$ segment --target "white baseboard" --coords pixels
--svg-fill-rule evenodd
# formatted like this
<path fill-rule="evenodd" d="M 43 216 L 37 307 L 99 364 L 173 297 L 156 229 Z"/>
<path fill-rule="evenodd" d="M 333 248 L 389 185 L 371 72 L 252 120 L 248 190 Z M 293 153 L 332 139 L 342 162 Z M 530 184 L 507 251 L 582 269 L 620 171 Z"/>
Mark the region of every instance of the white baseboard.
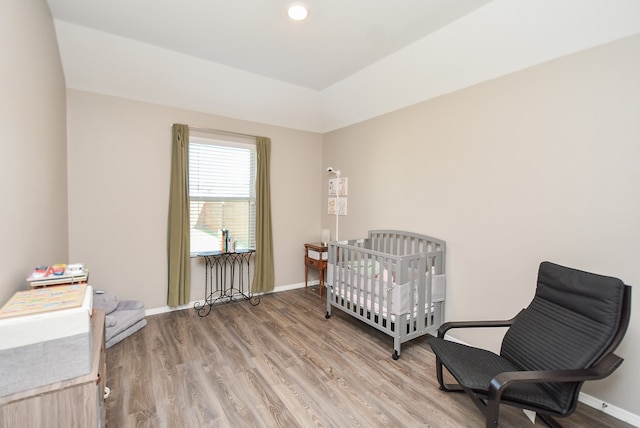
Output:
<path fill-rule="evenodd" d="M 181 310 L 188 309 L 192 309 L 194 304 L 199 301 L 194 301 L 187 304 L 176 307 L 165 306 L 156 308 L 148 309 L 145 310 L 145 316 L 147 316 L 165 313 Z"/>
<path fill-rule="evenodd" d="M 149 309 L 145 310 L 145 316 L 147 316 L 171 312 L 174 311 L 188 309 L 193 309 L 195 303 L 203 304 L 205 300 L 196 300 L 180 306 L 176 307 L 165 306 L 156 308 Z M 266 293 L 255 293 L 254 296 L 259 296 L 263 295 L 282 291 L 286 291 L 305 287 L 305 283 L 296 283 L 298 284 L 293 284 L 275 287 L 273 291 Z M 319 285 L 319 280 L 314 281 L 309 281 L 308 284 L 310 286 Z"/>
<path fill-rule="evenodd" d="M 601 411 L 617 419 L 632 425 L 635 427 L 640 427 L 640 416 L 634 414 L 604 401 L 581 392 L 579 396 L 579 402 L 580 402 L 588 406 Z"/>
<path fill-rule="evenodd" d="M 293 284 L 276 287 L 275 288 L 272 292 L 276 292 L 285 291 L 302 288 L 306 287 L 304 283 L 295 283 L 297 284 Z M 308 282 L 308 286 L 314 286 L 319 284 L 319 280 L 313 280 L 315 281 L 310 281 Z"/>

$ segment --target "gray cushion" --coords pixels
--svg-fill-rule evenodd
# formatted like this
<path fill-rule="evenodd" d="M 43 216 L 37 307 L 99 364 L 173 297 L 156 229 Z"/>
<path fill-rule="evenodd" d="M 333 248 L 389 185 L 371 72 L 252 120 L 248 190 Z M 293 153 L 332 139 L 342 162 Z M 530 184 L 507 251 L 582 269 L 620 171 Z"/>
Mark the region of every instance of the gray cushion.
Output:
<path fill-rule="evenodd" d="M 522 370 L 557 370 L 586 368 L 595 363 L 613 339 L 614 335 L 618 328 L 618 321 L 622 306 L 624 291 L 624 283 L 616 278 L 606 277 L 561 266 L 544 261 L 540 266 L 536 294 L 529 307 L 522 311 L 504 337 L 500 354 Z M 542 385 L 562 408 L 568 408 L 573 400 L 580 383 L 556 383 Z"/>
<path fill-rule="evenodd" d="M 460 384 L 482 394 L 487 394 L 491 379 L 503 372 L 516 372 L 521 370 L 505 358 L 489 351 L 438 338 L 430 338 L 429 344 L 434 352 Z M 515 402 L 537 404 L 538 408 L 543 408 L 556 413 L 564 413 L 563 409 L 552 394 L 537 384 L 520 384 L 506 389 L 501 399 Z"/>
<path fill-rule="evenodd" d="M 93 307 L 96 309 L 104 309 L 107 315 L 114 311 L 117 307 L 119 303 L 118 297 L 113 294 L 109 292 L 97 290 L 94 292 Z"/>
<path fill-rule="evenodd" d="M 461 385 L 483 394 L 487 394 L 491 379 L 502 372 L 577 369 L 590 367 L 601 357 L 613 340 L 618 330 L 624 303 L 625 285 L 621 280 L 572 269 L 547 262 L 542 262 L 539 269 L 536 293 L 530 305 L 518 315 L 504 337 L 499 355 L 483 350 L 437 338 L 430 339 L 429 343 L 440 360 Z M 573 408 L 581 383 L 557 383 L 519 384 L 506 388 L 503 394 L 503 400 L 534 406 L 562 415 L 568 414 Z"/>
<path fill-rule="evenodd" d="M 106 342 L 106 348 L 110 348 L 117 343 L 128 337 L 142 328 L 147 324 L 147 319 L 143 319 L 130 326 L 126 329 L 122 331 L 110 338 Z"/>
<path fill-rule="evenodd" d="M 144 302 L 137 300 L 121 300 L 112 293 L 104 291 L 96 291 L 94 294 L 94 308 L 99 309 L 104 309 L 106 313 L 105 322 L 105 338 L 108 348 L 112 346 L 140 329 L 146 325 L 144 306 Z"/>
<path fill-rule="evenodd" d="M 118 334 L 137 322 L 145 318 L 144 309 L 136 309 L 134 310 L 116 310 L 109 315 L 113 325 L 105 329 L 107 342 L 112 337 Z"/>

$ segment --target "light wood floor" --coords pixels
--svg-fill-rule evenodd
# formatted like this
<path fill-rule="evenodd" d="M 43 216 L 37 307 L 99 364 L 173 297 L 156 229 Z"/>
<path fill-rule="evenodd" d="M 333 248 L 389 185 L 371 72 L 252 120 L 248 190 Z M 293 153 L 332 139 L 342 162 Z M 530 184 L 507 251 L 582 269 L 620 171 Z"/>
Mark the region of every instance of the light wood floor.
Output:
<path fill-rule="evenodd" d="M 484 423 L 479 410 L 462 394 L 441 392 L 435 378 L 434 357 L 424 337 L 403 345 L 400 360 L 391 359 L 393 339 L 335 309 L 329 321 L 325 319 L 325 306 L 314 289 L 301 289 L 265 295 L 256 307 L 245 301 L 214 307 L 209 316 L 201 318 L 191 309 L 147 317 L 148 326 L 107 350 L 107 384 L 111 389 L 111 395 L 107 400 L 107 428 L 144 427 L 420 427 L 481 427 Z M 566 427 L 631 427 L 580 403 L 572 417 L 559 421 Z M 503 406 L 501 413 L 501 427 L 543 426 L 540 420 L 533 426 L 520 410 Z"/>

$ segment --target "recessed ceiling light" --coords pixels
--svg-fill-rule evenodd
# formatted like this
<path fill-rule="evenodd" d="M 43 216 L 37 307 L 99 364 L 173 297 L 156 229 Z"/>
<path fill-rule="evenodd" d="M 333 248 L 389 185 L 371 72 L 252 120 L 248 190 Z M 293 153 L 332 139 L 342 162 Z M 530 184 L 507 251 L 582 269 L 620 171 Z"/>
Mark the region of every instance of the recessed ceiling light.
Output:
<path fill-rule="evenodd" d="M 308 10 L 306 6 L 302 4 L 298 3 L 294 3 L 289 7 L 288 12 L 289 17 L 294 20 L 303 20 L 307 18 L 308 14 Z"/>

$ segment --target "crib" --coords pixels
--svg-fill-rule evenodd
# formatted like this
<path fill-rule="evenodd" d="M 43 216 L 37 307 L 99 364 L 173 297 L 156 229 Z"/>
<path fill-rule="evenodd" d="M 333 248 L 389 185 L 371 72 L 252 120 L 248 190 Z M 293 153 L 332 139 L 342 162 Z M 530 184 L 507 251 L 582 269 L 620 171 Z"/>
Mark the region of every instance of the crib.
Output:
<path fill-rule="evenodd" d="M 409 232 L 390 230 L 374 230 L 367 233 L 369 238 L 329 243 L 327 273 L 325 280 L 327 295 L 326 318 L 331 318 L 332 308 L 337 308 L 392 337 L 394 341 L 393 360 L 400 358 L 401 344 L 428 333 L 436 334 L 444 319 L 445 283 L 445 241 L 427 236 Z"/>

